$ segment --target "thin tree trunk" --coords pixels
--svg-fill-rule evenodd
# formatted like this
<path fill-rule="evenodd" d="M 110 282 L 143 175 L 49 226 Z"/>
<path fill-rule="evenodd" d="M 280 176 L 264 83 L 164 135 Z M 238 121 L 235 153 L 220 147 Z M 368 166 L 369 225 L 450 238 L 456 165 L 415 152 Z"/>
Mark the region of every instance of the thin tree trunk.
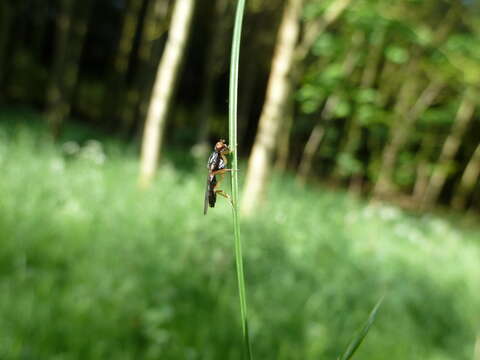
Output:
<path fill-rule="evenodd" d="M 313 162 L 316 154 L 320 146 L 324 136 L 326 123 L 332 118 L 333 111 L 340 99 L 337 94 L 333 93 L 328 96 L 321 114 L 310 135 L 306 143 L 300 163 L 297 175 L 297 181 L 300 185 L 304 185 L 311 172 Z M 345 78 L 349 77 L 353 72 L 357 64 L 359 57 L 359 48 L 364 40 L 364 34 L 361 32 L 356 32 L 352 38 L 352 48 L 345 57 L 342 66 L 343 73 Z"/>
<path fill-rule="evenodd" d="M 127 73 L 129 66 L 130 55 L 134 44 L 135 36 L 142 7 L 143 0 L 131 0 L 127 2 L 127 7 L 124 12 L 125 13 L 122 26 L 121 33 L 118 43 L 115 57 L 113 61 L 113 68 L 110 76 L 110 80 L 105 93 L 103 109 L 104 117 L 106 119 L 116 120 L 121 109 L 118 105 L 124 103 L 127 91 Z"/>
<path fill-rule="evenodd" d="M 475 186 L 478 181 L 480 177 L 480 144 L 478 144 L 463 173 L 460 183 L 455 192 L 452 201 L 452 206 L 456 209 L 460 210 L 466 208 L 467 201 L 467 197 L 473 193 Z"/>
<path fill-rule="evenodd" d="M 243 76 L 242 75 L 243 82 L 239 84 L 239 96 L 238 107 L 239 105 L 238 114 L 238 135 L 240 139 L 245 139 L 247 134 L 248 128 L 254 93 L 255 82 L 258 70 L 257 69 L 256 62 L 252 59 L 246 59 L 246 65 L 244 61 L 245 68 L 242 72 Z"/>
<path fill-rule="evenodd" d="M 206 71 L 204 82 L 204 89 L 200 106 L 199 106 L 197 118 L 199 123 L 199 128 L 197 140 L 197 147 L 202 150 L 202 159 L 206 153 L 210 149 L 208 142 L 208 136 L 210 128 L 210 121 L 214 99 L 214 81 L 224 68 L 226 56 L 225 52 L 228 32 L 228 25 L 231 21 L 227 11 L 228 7 L 228 1 L 224 0 L 217 0 L 215 8 L 215 22 L 212 31 L 213 37 L 208 45 L 206 53 L 207 59 L 205 67 Z"/>
<path fill-rule="evenodd" d="M 48 7 L 45 6 L 45 2 L 41 1 L 36 1 L 34 5 L 34 9 L 35 13 L 33 21 L 33 32 L 34 30 L 33 39 L 33 44 L 32 48 L 36 56 L 40 57 L 42 53 L 43 49 L 43 45 L 45 41 L 45 34 L 47 30 L 48 12 Z"/>
<path fill-rule="evenodd" d="M 9 9 L 11 16 L 9 20 L 10 24 L 9 29 L 9 34 L 10 39 L 7 39 L 7 51 L 8 55 L 1 71 L 3 74 L 3 91 L 11 97 L 24 102 L 29 101 L 30 95 L 30 89 L 27 89 L 22 82 L 17 82 L 17 78 L 22 76 L 25 69 L 23 60 L 30 55 L 30 49 L 27 43 L 30 8 L 29 2 L 25 1 L 12 1 L 0 0 L 0 2 L 9 2 Z"/>
<path fill-rule="evenodd" d="M 62 103 L 64 90 L 62 85 L 63 79 L 63 73 L 67 55 L 68 43 L 74 5 L 74 0 L 62 0 L 60 3 L 59 13 L 56 20 L 56 31 L 54 61 L 51 73 L 51 81 L 48 89 L 47 90 L 47 120 L 52 133 L 54 137 L 58 135 L 57 132 L 59 130 L 61 114 L 59 114 L 59 108 Z"/>
<path fill-rule="evenodd" d="M 93 0 L 84 0 L 84 1 L 76 3 L 75 17 L 71 29 L 72 33 L 69 42 L 69 49 L 66 61 L 65 74 L 65 100 L 68 104 L 68 109 L 61 122 L 70 114 L 71 107 L 74 105 L 74 96 L 78 80 L 80 69 L 81 56 L 84 48 L 90 17 L 90 15 L 94 2 Z"/>
<path fill-rule="evenodd" d="M 91 1 L 85 1 L 78 5 L 81 9 L 75 9 L 73 0 L 64 0 L 61 4 L 61 12 L 58 18 L 57 29 L 56 50 L 52 78 L 47 94 L 47 111 L 46 116 L 53 136 L 58 137 L 65 119 L 70 113 L 72 97 L 77 80 L 80 58 L 87 29 L 88 17 Z M 76 14 L 75 22 L 71 20 L 74 10 Z"/>
<path fill-rule="evenodd" d="M 301 42 L 295 47 L 294 63 L 292 70 L 290 91 L 294 90 L 299 82 L 305 70 L 304 59 L 308 54 L 316 39 L 326 30 L 328 26 L 335 22 L 343 13 L 354 0 L 336 0 L 328 7 L 323 16 L 306 24 Z M 289 132 L 287 133 L 282 132 L 283 141 L 280 141 L 277 146 L 277 153 L 279 156 L 276 167 L 280 169 L 286 165 L 285 159 L 287 158 L 290 151 L 289 144 L 291 126 L 287 126 L 283 129 Z M 351 73 L 350 67 L 354 68 L 356 61 L 356 56 L 350 56 L 356 52 L 352 51 L 346 58 L 344 65 L 344 73 Z M 363 39 L 363 34 L 357 31 L 353 36 L 353 43 L 356 44 L 361 39 Z M 307 173 L 304 177 L 300 176 L 299 183 L 304 183 Z M 311 165 L 305 164 L 302 166 L 306 169 L 311 168 Z M 324 118 L 329 120 L 331 112 Z M 313 156 L 307 159 L 307 161 L 313 161 Z M 287 118 L 293 124 L 293 118 Z M 319 131 L 312 130 L 312 134 Z M 310 143 L 310 148 L 315 142 Z M 310 149 L 309 151 L 318 151 Z M 339 99 L 335 99 L 334 103 Z M 320 141 L 317 146 L 320 146 Z"/>
<path fill-rule="evenodd" d="M 417 164 L 415 182 L 413 188 L 412 195 L 412 199 L 415 204 L 420 204 L 427 187 L 431 171 L 430 170 L 430 159 L 436 144 L 436 136 L 433 134 L 426 134 L 423 139 L 421 145 L 417 158 L 416 162 Z"/>
<path fill-rule="evenodd" d="M 327 99 L 319 120 L 314 127 L 305 145 L 302 156 L 297 175 L 297 181 L 300 185 L 304 185 L 307 179 L 310 175 L 316 153 L 317 153 L 325 133 L 325 122 L 329 120 L 334 109 L 339 100 L 338 96 L 334 95 L 330 95 Z"/>
<path fill-rule="evenodd" d="M 372 44 L 367 56 L 365 68 L 362 74 L 361 84 L 362 88 L 372 88 L 377 78 L 378 70 L 379 65 L 382 58 L 384 45 L 386 34 L 386 29 L 382 27 L 375 31 L 372 35 L 371 42 Z"/>
<path fill-rule="evenodd" d="M 287 169 L 290 152 L 290 136 L 291 130 L 293 126 L 294 120 L 294 114 L 295 106 L 294 99 L 290 99 L 287 105 L 284 117 L 285 117 L 282 123 L 282 127 L 280 131 L 279 139 L 276 151 L 275 169 L 280 172 L 284 172 Z"/>
<path fill-rule="evenodd" d="M 354 0 L 336 0 L 327 8 L 323 16 L 311 22 L 307 23 L 302 41 L 297 47 L 295 51 L 295 61 L 303 61 L 303 60 L 310 50 L 317 38 L 326 30 L 328 26 L 335 22 L 344 12 L 353 1 Z"/>
<path fill-rule="evenodd" d="M 382 108 L 386 107 L 389 103 L 392 97 L 396 95 L 401 82 L 404 78 L 396 75 L 399 70 L 399 66 L 389 61 L 386 61 L 381 71 L 379 79 L 378 91 L 379 95 L 378 100 L 376 103 L 378 107 Z"/>
<path fill-rule="evenodd" d="M 373 32 L 371 40 L 372 44 L 368 53 L 365 66 L 360 84 L 361 89 L 368 89 L 373 88 L 377 79 L 378 69 L 380 62 L 382 58 L 386 33 L 386 29 L 382 27 Z M 357 113 L 351 119 L 352 124 L 349 129 L 352 132 L 348 134 L 344 152 L 356 160 L 357 153 L 362 143 L 362 128 Z M 360 171 L 350 174 L 349 187 L 349 193 L 361 193 L 365 171 L 363 164 L 357 159 L 362 166 Z"/>
<path fill-rule="evenodd" d="M 267 179 L 271 171 L 273 155 L 277 146 L 281 119 L 281 114 L 284 110 L 294 88 L 303 71 L 302 61 L 309 51 L 317 37 L 344 12 L 352 0 L 337 0 L 328 7 L 322 17 L 306 25 L 302 42 L 296 46 L 297 39 L 299 35 L 299 20 L 302 4 L 302 0 L 288 0 L 280 28 L 267 90 L 266 100 L 264 104 L 254 145 L 249 160 L 242 213 L 249 216 L 258 207 L 264 196 Z"/>
<path fill-rule="evenodd" d="M 314 157 L 323 139 L 325 133 L 325 129 L 323 124 L 319 122 L 315 126 L 309 137 L 304 149 L 301 161 L 299 167 L 298 175 L 297 176 L 297 180 L 301 185 L 305 184 L 306 180 L 309 176 L 311 172 Z"/>
<path fill-rule="evenodd" d="M 294 59 L 294 52 L 300 29 L 299 19 L 302 7 L 302 0 L 289 0 L 285 7 L 273 59 L 272 68 L 267 88 L 266 99 L 259 122 L 259 127 L 249 160 L 242 209 L 243 215 L 250 215 L 258 206 L 264 196 L 267 179 L 271 172 L 273 154 L 275 150 L 282 121 L 282 114 L 289 99 L 291 82 L 289 76 Z"/>
<path fill-rule="evenodd" d="M 463 96 L 463 97 L 450 133 L 447 138 L 443 146 L 438 160 L 428 184 L 427 188 L 422 201 L 422 208 L 427 208 L 436 203 L 449 174 L 449 166 L 456 155 L 460 147 L 462 138 L 467 130 L 469 124 L 473 117 L 475 109 L 475 101 L 474 96 L 468 88 Z"/>
<path fill-rule="evenodd" d="M 137 73 L 130 88 L 127 91 L 125 103 L 121 107 L 120 114 L 122 126 L 122 134 L 126 136 L 134 132 L 138 123 L 142 122 L 142 125 L 137 127 L 140 133 L 143 128 L 143 122 L 146 116 L 153 86 L 155 81 L 155 76 L 162 53 L 162 35 L 168 31 L 168 20 L 169 2 L 164 0 L 146 0 L 146 6 L 144 18 L 141 30 L 141 37 L 138 52 L 138 56 Z"/>
<path fill-rule="evenodd" d="M 416 92 L 417 80 L 413 74 L 410 81 L 406 81 L 400 92 L 399 99 L 395 108 L 396 120 L 391 129 L 391 138 L 383 150 L 382 160 L 379 177 L 374 188 L 374 196 L 378 198 L 389 194 L 392 190 L 392 179 L 398 155 L 408 138 L 409 133 L 414 123 L 429 106 L 433 103 L 443 86 L 442 82 L 433 81 L 423 91 L 413 106 L 409 111 L 407 109 L 412 98 Z"/>
<path fill-rule="evenodd" d="M 409 81 L 407 80 L 403 84 L 395 106 L 396 121 L 391 130 L 392 135 L 382 154 L 381 169 L 373 190 L 374 197 L 381 197 L 388 194 L 392 189 L 392 178 L 397 156 L 400 149 L 404 143 L 411 127 L 416 120 L 431 104 L 441 89 L 441 84 L 430 83 L 433 88 L 427 88 L 416 104 L 405 119 L 401 119 L 403 113 L 407 113 L 408 103 L 412 100 L 408 96 L 408 92 L 412 92 L 407 88 Z M 388 61 L 382 70 L 381 80 L 379 106 L 386 106 L 398 87 L 397 79 L 401 79 L 401 77 L 396 75 L 396 66 Z M 453 6 L 447 13 L 439 28 L 435 29 L 434 36 L 431 46 L 437 46 L 444 42 L 456 22 L 459 14 Z M 407 74 L 411 80 L 415 83 L 416 72 L 418 72 L 418 60 L 422 55 L 423 49 L 417 49 L 416 54 L 407 68 Z M 401 121 L 405 124 L 403 127 Z"/>
<path fill-rule="evenodd" d="M 145 123 L 142 143 L 140 165 L 140 185 L 143 187 L 149 187 L 157 168 L 157 164 L 161 147 L 170 103 L 172 98 L 175 85 L 186 46 L 189 30 L 193 16 L 194 4 L 194 0 L 177 0 L 173 12 L 171 25 L 165 50 L 159 65 Z"/>

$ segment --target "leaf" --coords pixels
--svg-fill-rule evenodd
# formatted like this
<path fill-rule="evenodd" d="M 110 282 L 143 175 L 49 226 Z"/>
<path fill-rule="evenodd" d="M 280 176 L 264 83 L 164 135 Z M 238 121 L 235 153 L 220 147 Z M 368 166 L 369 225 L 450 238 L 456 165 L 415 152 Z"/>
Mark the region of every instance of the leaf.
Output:
<path fill-rule="evenodd" d="M 404 48 L 397 46 L 391 45 L 385 50 L 385 54 L 388 59 L 394 63 L 398 64 L 402 64 L 406 62 L 409 58 L 409 55 L 408 51 Z"/>
<path fill-rule="evenodd" d="M 333 111 L 334 115 L 339 118 L 345 117 L 349 115 L 351 112 L 351 108 L 350 104 L 347 100 L 341 99 L 336 105 Z"/>
<path fill-rule="evenodd" d="M 343 355 L 339 360 L 346 360 L 351 359 L 354 354 L 361 344 L 364 339 L 368 333 L 376 318 L 379 309 L 384 299 L 383 295 L 372 310 L 366 322 L 361 330 L 354 338 L 350 343 L 347 349 Z"/>
<path fill-rule="evenodd" d="M 362 169 L 362 163 L 351 154 L 343 152 L 338 155 L 338 158 L 337 163 L 340 169 L 341 173 L 345 176 L 350 175 L 357 174 L 361 173 Z"/>
<path fill-rule="evenodd" d="M 361 89 L 357 92 L 356 97 L 356 101 L 360 103 L 373 103 L 377 100 L 378 96 L 377 90 L 370 88 L 366 89 Z"/>
<path fill-rule="evenodd" d="M 333 35 L 329 33 L 324 33 L 319 37 L 317 38 L 312 48 L 312 53 L 316 56 L 333 56 L 337 50 L 339 45 Z"/>

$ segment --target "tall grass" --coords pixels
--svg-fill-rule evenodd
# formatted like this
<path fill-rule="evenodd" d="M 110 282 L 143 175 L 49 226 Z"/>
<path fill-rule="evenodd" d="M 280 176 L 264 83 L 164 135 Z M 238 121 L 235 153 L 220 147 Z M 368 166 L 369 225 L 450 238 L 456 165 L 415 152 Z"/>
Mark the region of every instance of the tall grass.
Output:
<path fill-rule="evenodd" d="M 365 338 L 374 322 L 375 322 L 378 311 L 383 301 L 384 297 L 382 296 L 372 310 L 366 322 L 360 331 L 355 336 L 350 343 L 346 350 L 342 356 L 339 360 L 347 360 L 351 359 Z"/>
<path fill-rule="evenodd" d="M 245 350 L 245 355 L 247 359 L 252 359 L 247 313 L 247 307 L 245 285 L 245 279 L 243 265 L 242 245 L 240 235 L 240 227 L 238 215 L 238 204 L 239 200 L 238 193 L 238 162 L 237 155 L 238 151 L 237 130 L 237 112 L 238 78 L 239 59 L 242 24 L 245 4 L 245 0 L 239 0 L 237 3 L 232 43 L 230 70 L 229 95 L 229 142 L 233 151 L 232 162 L 232 172 L 231 176 L 233 229 L 235 246 L 235 255 L 239 297 L 240 305 L 240 313 Z"/>
<path fill-rule="evenodd" d="M 215 216 L 205 218 L 197 205 L 203 202 L 204 170 L 193 171 L 184 167 L 189 160 L 167 152 L 160 175 L 148 192 L 139 192 L 136 187 L 138 164 L 135 152 L 125 151 L 124 144 L 88 141 L 93 135 L 85 130 L 75 142 L 65 138 L 59 145 L 52 144 L 36 124 L 36 114 L 0 113 L 0 359 L 5 360 L 29 359 L 100 360 L 108 358 L 124 360 L 185 359 L 241 360 L 245 353 L 238 314 L 238 285 L 231 280 L 235 268 L 232 247 L 229 205 L 220 201 Z M 253 219 L 242 221 L 242 236 L 249 241 L 244 248 L 245 269 L 248 282 L 249 328 L 254 344 L 254 354 L 257 359 L 294 360 L 335 359 L 384 289 L 388 288 L 390 294 L 361 348 L 355 355 L 357 360 L 451 359 L 470 360 L 478 328 L 480 268 L 480 231 L 478 227 L 464 228 L 446 219 L 430 215 L 412 216 L 392 207 L 366 204 L 323 188 L 298 188 L 289 177 L 273 177 L 271 190 L 276 199 Z M 27 127 L 19 125 L 21 118 L 26 118 Z M 6 118 L 13 120 L 6 126 Z"/>

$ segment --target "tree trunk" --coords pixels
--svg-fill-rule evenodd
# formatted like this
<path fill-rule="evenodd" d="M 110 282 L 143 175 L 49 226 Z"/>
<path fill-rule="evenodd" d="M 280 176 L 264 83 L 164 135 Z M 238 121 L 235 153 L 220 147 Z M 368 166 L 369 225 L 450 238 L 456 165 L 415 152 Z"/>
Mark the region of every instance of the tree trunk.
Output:
<path fill-rule="evenodd" d="M 391 130 L 391 138 L 385 147 L 383 152 L 379 176 L 375 184 L 373 191 L 374 197 L 379 198 L 389 194 L 392 190 L 392 178 L 398 154 L 406 141 L 410 130 L 416 120 L 434 101 L 443 86 L 440 82 L 434 81 L 426 88 L 410 111 L 407 111 L 411 99 L 412 90 L 408 89 L 409 83 L 416 84 L 417 81 L 416 76 L 418 72 L 419 60 L 423 55 L 424 49 L 414 49 L 413 58 L 410 62 L 407 68 L 408 79 L 403 84 L 394 111 L 396 115 L 395 123 Z M 451 7 L 445 16 L 439 27 L 435 29 L 433 40 L 430 46 L 438 46 L 445 41 L 457 21 L 458 15 L 455 7 Z M 380 102 L 382 105 L 386 105 L 392 93 L 396 88 L 395 82 L 391 79 L 400 79 L 394 72 L 390 73 L 396 66 L 392 66 L 386 69 L 385 75 L 389 75 L 384 80 L 387 96 L 383 96 Z M 403 116 L 406 112 L 407 116 Z"/>
<path fill-rule="evenodd" d="M 226 45 L 228 36 L 228 25 L 231 21 L 227 11 L 228 7 L 228 1 L 224 0 L 217 0 L 215 8 L 215 20 L 212 31 L 213 37 L 207 46 L 205 67 L 206 71 L 204 82 L 204 89 L 200 105 L 197 114 L 197 120 L 199 124 L 198 136 L 196 142 L 197 148 L 201 150 L 199 154 L 203 158 L 211 148 L 208 139 L 212 109 L 214 100 L 214 81 L 224 68 L 226 56 Z"/>
<path fill-rule="evenodd" d="M 297 181 L 300 185 L 304 185 L 307 179 L 310 175 L 314 159 L 322 141 L 325 133 L 325 122 L 329 120 L 331 117 L 332 112 L 339 100 L 336 95 L 330 95 L 327 99 L 321 114 L 319 120 L 314 127 L 305 145 L 303 152 L 297 175 Z"/>
<path fill-rule="evenodd" d="M 67 55 L 68 43 L 74 5 L 74 0 L 61 0 L 59 12 L 56 21 L 55 48 L 53 66 L 51 72 L 51 81 L 48 89 L 47 90 L 47 120 L 51 131 L 55 138 L 58 135 L 57 132 L 59 130 L 61 114 L 59 114 L 59 109 L 62 105 L 64 89 L 63 88 L 63 73 Z"/>
<path fill-rule="evenodd" d="M 475 108 L 475 102 L 474 95 L 468 90 L 466 90 L 460 105 L 454 122 L 451 130 L 443 146 L 438 160 L 428 184 L 426 191 L 422 200 L 422 208 L 427 208 L 436 203 L 449 174 L 449 168 L 460 147 L 462 138 L 463 137 L 474 114 Z"/>
<path fill-rule="evenodd" d="M 278 137 L 281 126 L 282 119 L 281 115 L 285 108 L 295 86 L 303 71 L 302 61 L 309 51 L 318 36 L 343 13 L 352 0 L 336 0 L 329 6 L 322 17 L 306 25 L 302 42 L 296 46 L 297 39 L 300 31 L 299 19 L 302 6 L 302 0 L 289 0 L 284 10 L 283 18 L 281 23 L 270 76 L 268 83 L 265 103 L 260 118 L 259 127 L 249 160 L 242 213 L 248 216 L 258 207 L 264 195 L 267 179 L 271 172 L 273 156 L 278 143 Z"/>
<path fill-rule="evenodd" d="M 382 59 L 383 52 L 385 39 L 386 35 L 386 29 L 382 27 L 373 31 L 370 41 L 372 45 L 371 46 L 367 56 L 365 68 L 362 74 L 361 84 L 362 88 L 372 88 L 377 78 L 379 64 Z"/>
<path fill-rule="evenodd" d="M 173 12 L 171 25 L 165 50 L 159 65 L 152 94 L 148 108 L 145 124 L 141 150 L 140 173 L 140 185 L 143 187 L 149 187 L 157 168 L 157 164 L 161 147 L 167 116 L 175 85 L 186 46 L 190 26 L 193 15 L 194 5 L 194 0 L 177 0 Z"/>
<path fill-rule="evenodd" d="M 294 111 L 295 106 L 294 99 L 290 99 L 287 104 L 283 122 L 280 131 L 276 152 L 275 169 L 280 172 L 284 172 L 287 169 L 290 152 L 290 136 L 291 130 L 293 126 L 294 120 Z"/>
<path fill-rule="evenodd" d="M 142 8 L 143 0 L 129 0 L 125 12 L 122 26 L 121 33 L 118 43 L 115 57 L 113 61 L 113 67 L 104 97 L 103 114 L 104 119 L 111 119 L 108 123 L 116 122 L 118 116 L 121 109 L 118 104 L 124 104 L 127 91 L 127 74 L 130 57 L 133 46 Z"/>
<path fill-rule="evenodd" d="M 399 66 L 389 61 L 386 61 L 383 67 L 379 76 L 378 92 L 379 94 L 378 100 L 376 103 L 379 108 L 383 108 L 387 106 L 391 101 L 398 93 L 397 92 L 400 87 L 401 82 L 405 80 L 403 77 L 397 76 L 399 70 Z"/>
<path fill-rule="evenodd" d="M 299 166 L 299 170 L 297 176 L 297 180 L 301 185 L 305 184 L 307 179 L 311 172 L 314 157 L 323 139 L 325 133 L 325 129 L 323 123 L 318 122 L 315 126 L 309 137 L 307 142 L 304 148 L 302 158 Z"/>
<path fill-rule="evenodd" d="M 137 73 L 136 73 L 132 84 L 127 91 L 125 102 L 121 106 L 120 113 L 122 132 L 124 136 L 130 135 L 137 130 L 143 129 L 143 121 L 146 116 L 153 86 L 155 81 L 155 76 L 161 56 L 162 48 L 162 36 L 168 29 L 168 20 L 169 2 L 164 0 L 146 0 L 146 7 L 142 27 L 140 30 L 141 35 L 138 53 Z M 138 122 L 142 122 L 142 126 L 136 126 Z"/>
<path fill-rule="evenodd" d="M 29 2 L 25 1 L 0 0 L 0 2 L 7 3 L 4 8 L 10 15 L 5 24 L 0 26 L 9 26 L 7 33 L 0 35 L 0 37 L 5 36 L 10 38 L 6 38 L 7 54 L 3 67 L 0 71 L 3 75 L 3 87 L 2 91 L 10 97 L 23 102 L 28 102 L 31 97 L 30 89 L 26 88 L 25 82 L 18 82 L 17 79 L 24 77 L 25 67 L 25 59 L 31 55 L 31 48 L 27 43 L 29 22 L 30 6 Z"/>
<path fill-rule="evenodd" d="M 326 123 L 333 117 L 333 112 L 340 99 L 337 94 L 334 93 L 329 95 L 316 125 L 315 125 L 305 146 L 299 167 L 297 178 L 298 183 L 302 185 L 305 184 L 306 180 L 310 175 L 315 155 L 317 153 L 324 135 Z M 364 32 L 356 32 L 352 38 L 352 46 L 350 51 L 346 55 L 342 65 L 343 75 L 346 78 L 350 77 L 358 63 L 360 51 L 359 51 L 364 42 Z"/>
<path fill-rule="evenodd" d="M 282 114 L 290 97 L 291 81 L 289 77 L 294 58 L 294 52 L 300 29 L 299 19 L 302 7 L 302 0 L 289 0 L 285 7 L 274 54 L 270 76 L 268 83 L 265 103 L 259 121 L 259 126 L 248 165 L 242 210 L 243 214 L 248 216 L 256 209 L 264 196 L 267 179 L 271 172 L 273 154 L 276 148 L 282 121 Z"/>
<path fill-rule="evenodd" d="M 373 32 L 370 40 L 371 44 L 367 57 L 365 67 L 362 73 L 360 84 L 361 89 L 370 89 L 374 87 L 377 77 L 379 65 L 382 58 L 386 33 L 386 29 L 382 26 Z M 348 132 L 344 152 L 359 162 L 361 165 L 360 171 L 352 173 L 350 173 L 349 188 L 349 193 L 361 193 L 365 174 L 365 168 L 363 163 L 356 157 L 364 137 L 362 135 L 362 127 L 356 113 L 351 120 L 351 125 Z"/>
<path fill-rule="evenodd" d="M 302 41 L 296 46 L 292 70 L 290 91 L 294 90 L 305 70 L 303 60 L 308 54 L 316 39 L 326 30 L 328 26 L 335 22 L 343 13 L 353 0 L 336 0 L 328 7 L 323 16 L 306 24 L 303 34 Z M 281 134 L 282 138 L 277 145 L 277 153 L 278 157 L 276 167 L 281 170 L 286 168 L 287 160 L 290 152 L 289 145 L 291 126 L 293 123 L 293 116 L 294 103 L 292 99 L 292 111 L 287 114 L 292 117 L 287 117 L 287 125 L 282 130 Z M 307 140 L 307 143 L 304 149 L 308 146 L 307 152 L 313 152 L 306 157 L 305 162 L 313 161 L 315 153 L 320 145 L 324 130 L 322 124 L 316 124 L 312 131 L 311 136 L 313 135 L 312 141 Z M 352 70 L 357 60 L 353 50 L 346 58 L 344 65 L 344 72 L 349 74 Z M 300 166 L 307 173 L 301 174 L 296 178 L 303 185 L 311 169 L 311 165 L 304 162 L 303 156 Z M 353 44 L 358 43 L 358 39 L 363 38 L 363 33 L 357 32 L 353 35 Z M 333 108 L 329 107 L 329 113 L 322 112 L 325 116 L 319 117 L 326 120 L 330 118 Z M 335 95 L 331 94 L 326 102 L 330 99 L 332 104 L 338 101 Z M 322 137 L 318 138 L 319 131 L 322 132 Z M 322 130 L 316 128 L 321 126 Z M 315 145 L 318 148 L 314 149 Z M 329 99 L 333 96 L 335 98 Z"/>
<path fill-rule="evenodd" d="M 416 160 L 417 165 L 415 182 L 413 188 L 412 199 L 415 204 L 421 204 L 422 199 L 427 187 L 431 171 L 430 170 L 431 165 L 430 162 L 431 154 L 432 156 L 436 143 L 436 138 L 435 134 L 430 133 L 425 135 L 422 141 L 420 150 Z"/>
<path fill-rule="evenodd" d="M 46 116 L 53 136 L 58 137 L 65 119 L 70 113 L 72 97 L 77 80 L 80 62 L 80 57 L 87 29 L 88 18 L 91 2 L 90 0 L 76 4 L 81 7 L 77 10 L 73 0 L 64 0 L 61 4 L 61 12 L 57 20 L 57 32 L 55 58 L 53 68 L 52 79 L 47 94 L 47 111 Z M 76 14 L 75 21 L 72 21 L 73 11 Z"/>
<path fill-rule="evenodd" d="M 255 93 L 254 89 L 256 84 L 256 80 L 258 71 L 256 62 L 252 59 L 247 59 L 243 62 L 244 66 L 244 70 L 242 71 L 243 77 L 242 75 L 243 82 L 239 84 L 238 117 L 238 137 L 241 139 L 245 139 L 247 135 L 251 109 L 252 109 L 253 97 Z"/>
<path fill-rule="evenodd" d="M 33 20 L 33 30 L 34 32 L 32 42 L 32 49 L 38 59 L 40 59 L 43 50 L 43 46 L 45 42 L 45 35 L 47 31 L 48 13 L 49 9 L 48 8 L 43 1 L 36 1 L 33 7 L 35 14 Z"/>
<path fill-rule="evenodd" d="M 462 210 L 466 208 L 467 200 L 467 196 L 471 195 L 474 191 L 475 186 L 478 181 L 480 177 L 480 144 L 478 144 L 464 171 L 461 179 L 456 191 L 455 192 L 452 201 L 452 205 L 455 209 Z"/>
<path fill-rule="evenodd" d="M 353 1 L 354 0 L 335 0 L 326 10 L 323 16 L 313 21 L 306 24 L 303 39 L 296 49 L 295 60 L 298 61 L 302 61 L 308 53 L 316 40 L 326 29 L 328 26 L 336 21 Z"/>
<path fill-rule="evenodd" d="M 379 176 L 374 188 L 374 196 L 380 198 L 391 194 L 392 190 L 392 180 L 397 159 L 400 151 L 407 141 L 409 133 L 415 122 L 421 115 L 433 102 L 442 88 L 442 83 L 434 81 L 427 86 L 418 98 L 412 108 L 408 110 L 409 105 L 416 92 L 417 82 L 416 76 L 412 74 L 410 80 L 407 80 L 400 91 L 399 99 L 395 107 L 396 120 L 391 129 L 391 138 L 385 147 L 382 156 L 382 161 Z"/>

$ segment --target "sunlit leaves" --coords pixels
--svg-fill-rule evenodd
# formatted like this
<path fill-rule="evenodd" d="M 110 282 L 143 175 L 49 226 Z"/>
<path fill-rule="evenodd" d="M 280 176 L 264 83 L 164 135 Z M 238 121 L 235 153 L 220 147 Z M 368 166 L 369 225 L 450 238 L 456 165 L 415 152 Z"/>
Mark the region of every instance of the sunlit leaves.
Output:
<path fill-rule="evenodd" d="M 325 90 L 319 89 L 315 86 L 307 83 L 300 89 L 297 95 L 297 98 L 300 103 L 301 111 L 306 114 L 310 114 L 318 110 L 325 96 Z"/>
<path fill-rule="evenodd" d="M 457 34 L 450 37 L 442 49 L 449 62 L 456 68 L 461 71 L 464 77 L 464 81 L 470 84 L 477 84 L 480 77 L 480 41 L 476 38 L 472 36 L 464 34 Z"/>
<path fill-rule="evenodd" d="M 303 14 L 304 19 L 307 21 L 314 19 L 320 16 L 325 10 L 334 0 L 326 1 L 314 0 L 311 0 L 307 1 L 304 7 Z"/>
<path fill-rule="evenodd" d="M 356 93 L 356 97 L 355 98 L 357 102 L 362 103 L 373 103 L 377 100 L 378 96 L 378 93 L 376 89 L 369 88 L 367 89 L 361 89 Z"/>
<path fill-rule="evenodd" d="M 392 46 L 387 47 L 385 51 L 386 58 L 394 63 L 399 64 L 403 64 L 407 62 L 409 58 L 409 54 L 407 50 L 405 48 L 398 46 L 394 45 L 390 45 Z"/>
<path fill-rule="evenodd" d="M 339 169 L 344 176 L 349 175 L 351 175 L 361 173 L 363 164 L 356 158 L 349 153 L 340 153 L 338 157 L 337 158 L 337 162 Z"/>
<path fill-rule="evenodd" d="M 346 117 L 350 115 L 352 110 L 352 107 L 349 101 L 345 99 L 340 99 L 335 106 L 333 110 L 333 113 L 335 117 L 339 118 Z"/>
<path fill-rule="evenodd" d="M 338 51 L 339 45 L 338 40 L 332 35 L 334 34 L 326 33 L 321 36 L 317 38 L 312 48 L 312 54 L 316 56 L 332 56 Z"/>

